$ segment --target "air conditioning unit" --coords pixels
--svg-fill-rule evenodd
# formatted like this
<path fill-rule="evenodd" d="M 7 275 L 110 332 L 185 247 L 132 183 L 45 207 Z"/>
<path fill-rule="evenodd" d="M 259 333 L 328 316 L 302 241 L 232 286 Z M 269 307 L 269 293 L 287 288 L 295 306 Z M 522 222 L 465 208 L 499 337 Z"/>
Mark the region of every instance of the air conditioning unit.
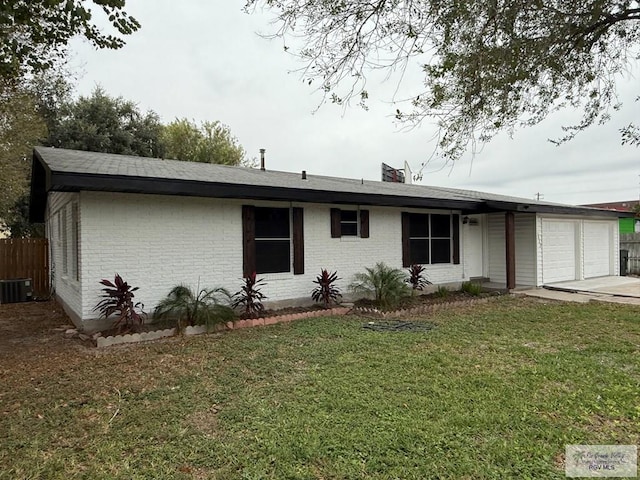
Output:
<path fill-rule="evenodd" d="M 8 280 L 0 280 L 0 304 L 24 302 L 32 300 L 33 296 L 32 283 L 31 279 L 12 279 Z"/>

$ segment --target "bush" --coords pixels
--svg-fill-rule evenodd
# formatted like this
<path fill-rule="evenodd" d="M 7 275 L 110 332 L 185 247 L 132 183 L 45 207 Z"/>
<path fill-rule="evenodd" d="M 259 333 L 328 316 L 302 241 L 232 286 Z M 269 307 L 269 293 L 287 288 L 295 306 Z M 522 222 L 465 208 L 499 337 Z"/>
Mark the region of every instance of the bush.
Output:
<path fill-rule="evenodd" d="M 232 304 L 233 309 L 241 307 L 244 310 L 243 315 L 247 318 L 256 318 L 264 311 L 264 307 L 262 303 L 267 297 L 261 292 L 260 288 L 265 285 L 263 279 L 257 279 L 255 271 L 244 279 L 244 284 L 240 290 L 234 294 L 234 300 Z"/>
<path fill-rule="evenodd" d="M 122 278 L 119 274 L 116 274 L 113 282 L 104 279 L 99 282 L 106 287 L 102 289 L 101 301 L 92 309 L 100 312 L 100 318 L 106 319 L 115 314 L 117 318 L 112 327 L 119 333 L 127 331 L 138 331 L 143 324 L 147 314 L 143 311 L 144 305 L 140 302 L 134 303 L 134 292 L 140 288 L 129 286 Z"/>
<path fill-rule="evenodd" d="M 208 329 L 214 325 L 230 321 L 235 318 L 235 313 L 229 305 L 231 298 L 230 294 L 223 288 L 207 289 L 201 289 L 196 295 L 188 286 L 178 285 L 173 288 L 167 296 L 159 303 L 154 311 L 154 318 L 160 320 L 167 319 L 176 321 L 178 330 L 182 331 L 186 326 L 206 325 Z"/>
<path fill-rule="evenodd" d="M 373 296 L 379 305 L 385 307 L 395 306 L 401 298 L 408 296 L 411 293 L 406 281 L 405 273 L 401 270 L 392 268 L 382 263 L 378 263 L 372 268 L 366 268 L 366 273 L 359 273 L 355 274 L 349 288 L 353 293 Z"/>
<path fill-rule="evenodd" d="M 319 285 L 312 290 L 312 299 L 317 302 L 322 302 L 325 308 L 329 308 L 332 303 L 338 303 L 339 299 L 341 298 L 340 289 L 333 284 L 339 279 L 337 276 L 337 272 L 329 273 L 327 269 L 322 269 L 321 272 L 313 282 Z"/>
<path fill-rule="evenodd" d="M 438 286 L 436 291 L 434 292 L 435 296 L 442 298 L 445 298 L 449 296 L 450 292 L 448 288 L 445 286 L 441 285 L 439 286 Z"/>
<path fill-rule="evenodd" d="M 464 282 L 461 286 L 461 291 L 473 296 L 477 296 L 481 294 L 482 292 L 482 287 L 480 284 L 472 282 Z"/>
<path fill-rule="evenodd" d="M 413 264 L 408 268 L 409 276 L 407 282 L 411 285 L 413 293 L 417 290 L 422 290 L 428 285 L 432 284 L 425 276 L 425 267 L 419 264 Z"/>

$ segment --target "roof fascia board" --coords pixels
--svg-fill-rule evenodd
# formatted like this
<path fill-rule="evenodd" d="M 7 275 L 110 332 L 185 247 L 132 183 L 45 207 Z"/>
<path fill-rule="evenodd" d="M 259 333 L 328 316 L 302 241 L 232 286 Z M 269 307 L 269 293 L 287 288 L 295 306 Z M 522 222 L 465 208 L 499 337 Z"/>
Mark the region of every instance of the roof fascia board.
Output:
<path fill-rule="evenodd" d="M 47 164 L 36 149 L 34 149 L 32 159 L 32 176 L 30 188 L 29 220 L 34 223 L 43 223 L 45 219 L 45 214 L 47 202 L 47 192 L 51 189 L 52 173 Z"/>
<path fill-rule="evenodd" d="M 487 201 L 486 204 L 488 208 L 504 211 L 511 211 L 523 213 L 529 213 L 568 214 L 597 217 L 622 217 L 633 216 L 633 212 L 631 215 L 626 215 L 625 212 L 619 212 L 608 210 L 602 210 L 569 206 L 551 205 L 527 204 L 511 202 Z"/>
<path fill-rule="evenodd" d="M 157 178 L 52 172 L 51 176 L 50 189 L 60 191 L 76 191 L 83 190 L 128 193 L 156 194 L 224 198 L 300 201 L 318 203 L 333 203 L 404 207 L 441 208 L 471 211 L 478 211 L 483 202 L 398 196 L 351 192 L 341 192 L 252 185 L 204 182 Z"/>

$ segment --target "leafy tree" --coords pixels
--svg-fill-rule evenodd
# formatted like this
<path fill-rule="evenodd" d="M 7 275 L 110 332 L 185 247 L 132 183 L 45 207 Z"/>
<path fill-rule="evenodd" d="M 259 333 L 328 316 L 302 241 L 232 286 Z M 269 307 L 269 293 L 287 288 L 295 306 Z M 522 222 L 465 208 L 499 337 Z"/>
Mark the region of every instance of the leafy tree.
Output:
<path fill-rule="evenodd" d="M 407 104 L 394 112 L 398 120 L 418 124 L 429 117 L 440 127 L 439 148 L 445 159 L 454 160 L 462 155 L 470 143 L 485 142 L 501 131 L 513 132 L 516 128 L 537 124 L 550 113 L 562 108 L 572 108 L 583 113 L 577 124 L 565 127 L 556 142 L 567 141 L 591 125 L 608 121 L 612 111 L 620 107 L 615 83 L 638 59 L 640 40 L 640 2 L 628 0 L 541 0 L 516 2 L 500 0 L 359 0 L 337 1 L 275 0 L 246 0 L 247 11 L 262 6 L 270 7 L 277 16 L 279 28 L 274 35 L 304 37 L 304 45 L 296 52 L 306 64 L 303 70 L 304 80 L 321 88 L 332 101 L 341 104 L 358 97 L 364 105 L 370 93 L 366 90 L 366 75 L 374 69 L 403 71 L 415 63 L 422 69 L 424 84 L 406 93 Z M 637 128 L 632 125 L 621 129 L 627 143 L 640 144 Z"/>
<path fill-rule="evenodd" d="M 21 205 L 28 190 L 31 161 L 31 149 L 46 133 L 46 125 L 38 113 L 36 101 L 27 86 L 16 86 L 0 81 L 0 173 L 0 218 L 4 224 L 14 223 L 14 218 Z"/>
<path fill-rule="evenodd" d="M 29 220 L 29 203 L 30 201 L 29 192 L 27 191 L 14 202 L 10 207 L 4 219 L 4 224 L 13 238 L 41 238 L 45 236 L 45 231 L 44 224 L 38 223 L 31 223 Z"/>
<path fill-rule="evenodd" d="M 109 96 L 98 86 L 89 97 L 81 97 L 76 100 L 58 107 L 58 117 L 51 119 L 49 136 L 45 144 L 55 147 L 109 153 L 135 155 L 147 157 L 160 157 L 165 153 L 160 138 L 163 127 L 157 114 L 152 111 L 142 114 L 136 104 L 121 97 L 116 98 Z"/>
<path fill-rule="evenodd" d="M 200 128 L 186 120 L 177 120 L 164 127 L 155 111 L 142 113 L 134 102 L 109 96 L 102 88 L 96 88 L 90 96 L 73 99 L 67 72 L 57 67 L 26 81 L 0 83 L 0 172 L 0 222 L 10 229 L 12 236 L 41 235 L 41 226 L 28 224 L 28 184 L 32 146 L 39 144 L 61 148 L 160 158 L 167 156 L 186 160 L 234 165 L 250 165 L 242 148 L 227 126 L 219 122 L 204 122 Z"/>
<path fill-rule="evenodd" d="M 193 122 L 184 118 L 175 120 L 166 126 L 162 137 L 166 151 L 166 157 L 180 160 L 231 165 L 241 165 L 246 164 L 245 151 L 238 141 L 231 133 L 229 127 L 218 121 L 212 122 L 203 122 L 200 127 Z"/>
<path fill-rule="evenodd" d="M 27 75 L 44 71 L 52 67 L 65 56 L 67 44 L 72 37 L 80 34 L 98 48 L 120 49 L 124 44 L 122 36 L 131 34 L 140 28 L 139 22 L 124 11 L 125 0 L 94 0 L 90 2 L 79 0 L 11 0 L 0 3 L 0 79 L 17 79 Z M 103 33 L 93 21 L 94 14 L 91 5 L 101 9 L 116 32 L 112 33 Z"/>

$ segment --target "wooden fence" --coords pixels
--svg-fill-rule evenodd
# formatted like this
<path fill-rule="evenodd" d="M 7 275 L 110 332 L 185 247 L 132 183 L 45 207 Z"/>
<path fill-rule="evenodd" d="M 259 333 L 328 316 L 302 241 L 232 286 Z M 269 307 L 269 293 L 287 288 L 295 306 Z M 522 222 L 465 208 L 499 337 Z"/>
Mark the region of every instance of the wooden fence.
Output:
<path fill-rule="evenodd" d="M 48 296 L 50 292 L 49 287 L 49 270 L 48 247 L 47 239 L 41 238 L 27 238 L 23 239 L 15 238 L 0 239 L 0 280 L 27 278 L 32 278 L 33 292 L 34 296 L 43 297 Z"/>
<path fill-rule="evenodd" d="M 620 248 L 629 251 L 628 273 L 635 274 L 640 274 L 640 233 L 627 233 L 625 234 L 620 234 Z"/>

